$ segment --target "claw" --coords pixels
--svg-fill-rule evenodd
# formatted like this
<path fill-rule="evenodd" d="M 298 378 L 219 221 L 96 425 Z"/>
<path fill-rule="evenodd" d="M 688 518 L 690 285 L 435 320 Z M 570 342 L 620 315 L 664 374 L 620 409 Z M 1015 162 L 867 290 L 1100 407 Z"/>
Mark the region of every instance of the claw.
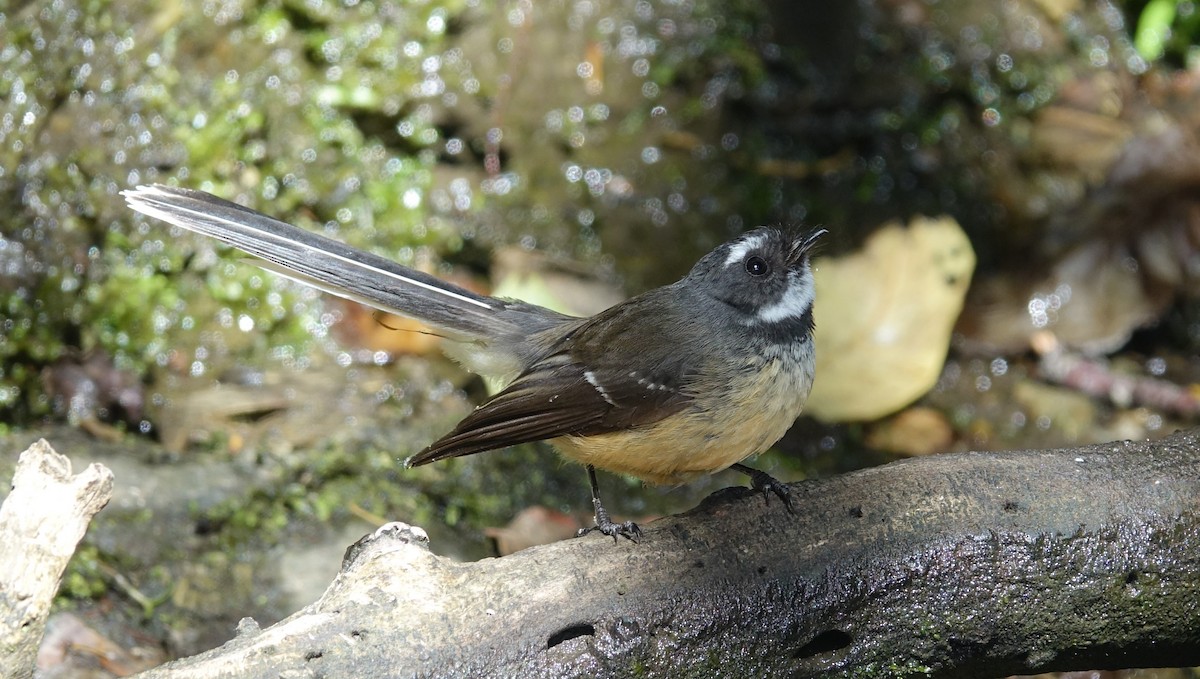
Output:
<path fill-rule="evenodd" d="M 618 542 L 618 536 L 623 537 L 635 543 L 642 534 L 641 528 L 631 521 L 627 521 L 619 524 L 611 521 L 607 511 L 601 503 L 595 469 L 591 464 L 586 466 L 589 477 L 595 514 L 595 526 L 579 530 L 576 536 L 580 537 L 594 531 L 598 531 L 614 538 L 614 543 Z"/>
<path fill-rule="evenodd" d="M 642 532 L 639 526 L 635 523 L 631 521 L 626 521 L 622 523 L 616 523 L 608 520 L 607 516 L 603 517 L 603 522 L 598 515 L 597 520 L 597 525 L 587 528 L 580 529 L 577 534 L 577 538 L 597 530 L 603 534 L 613 537 L 614 543 L 618 542 L 618 536 L 623 537 L 635 543 L 642 536 Z"/>
<path fill-rule="evenodd" d="M 751 481 L 751 487 L 763 494 L 765 502 L 769 505 L 771 493 L 775 494 L 784 504 L 789 513 L 795 514 L 795 509 L 793 504 L 791 492 L 789 487 L 763 471 L 754 469 L 741 464 L 734 464 L 731 468 L 748 475 Z"/>

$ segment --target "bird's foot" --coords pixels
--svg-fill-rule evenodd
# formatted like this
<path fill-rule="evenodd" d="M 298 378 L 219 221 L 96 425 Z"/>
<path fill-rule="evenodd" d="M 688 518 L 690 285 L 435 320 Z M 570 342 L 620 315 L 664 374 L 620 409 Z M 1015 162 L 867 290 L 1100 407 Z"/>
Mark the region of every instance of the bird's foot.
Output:
<path fill-rule="evenodd" d="M 610 536 L 617 542 L 619 536 L 636 543 L 642 535 L 640 527 L 632 521 L 627 521 L 620 523 L 613 522 L 609 517 L 607 510 L 601 504 L 598 497 L 594 497 L 593 501 L 595 509 L 595 519 L 596 525 L 578 530 L 577 538 L 595 531 Z"/>
<path fill-rule="evenodd" d="M 771 493 L 775 495 L 783 502 L 789 513 L 795 514 L 790 487 L 764 472 L 741 464 L 734 464 L 732 468 L 749 476 L 752 488 L 762 493 L 765 500 L 769 505 Z"/>
<path fill-rule="evenodd" d="M 603 522 L 597 521 L 597 525 L 587 528 L 580 529 L 577 534 L 577 537 L 596 531 L 613 537 L 615 543 L 619 535 L 631 541 L 636 543 L 642 534 L 640 527 L 635 523 L 631 521 L 626 521 L 622 523 L 613 522 L 609 520 Z"/>

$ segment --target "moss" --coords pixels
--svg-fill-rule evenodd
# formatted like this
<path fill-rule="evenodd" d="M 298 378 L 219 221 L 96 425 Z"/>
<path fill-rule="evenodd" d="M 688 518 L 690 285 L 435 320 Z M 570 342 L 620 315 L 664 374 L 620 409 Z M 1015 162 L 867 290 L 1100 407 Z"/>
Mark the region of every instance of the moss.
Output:
<path fill-rule="evenodd" d="M 198 239 L 173 239 L 162 225 L 135 219 L 115 193 L 139 182 L 176 180 L 233 197 L 302 224 L 332 230 L 354 224 L 350 239 L 393 254 L 424 245 L 453 250 L 460 239 L 411 197 L 428 192 L 437 134 L 418 90 L 427 77 L 419 58 L 402 57 L 407 52 L 440 55 L 446 25 L 463 4 L 388 6 L 389 21 L 381 21 L 372 2 L 351 8 L 317 3 L 226 3 L 206 14 L 178 4 L 65 2 L 37 4 L 0 18 L 7 42 L 0 50 L 0 116 L 19 123 L 0 131 L 0 314 L 0 419 L 21 422 L 50 410 L 38 378 L 43 368 L 71 351 L 103 349 L 120 365 L 143 374 L 168 363 L 171 351 L 207 345 L 209 355 L 230 349 L 261 356 L 267 346 L 306 345 L 312 312 L 296 314 L 297 296 L 254 268 L 229 264 L 237 257 Z M 374 115 L 410 132 L 397 146 L 359 122 Z M 235 323 L 252 325 L 258 341 L 241 343 L 230 329 Z"/>
<path fill-rule="evenodd" d="M 68 565 L 62 579 L 58 596 L 71 599 L 97 599 L 108 591 L 108 581 L 102 561 L 102 555 L 96 546 L 84 543 L 77 550 Z"/>

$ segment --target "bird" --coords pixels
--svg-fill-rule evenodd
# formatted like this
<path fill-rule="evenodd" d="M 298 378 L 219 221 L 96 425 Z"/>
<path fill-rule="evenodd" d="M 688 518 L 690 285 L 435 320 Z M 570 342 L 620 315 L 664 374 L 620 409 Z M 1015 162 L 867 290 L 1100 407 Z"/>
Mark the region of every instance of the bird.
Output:
<path fill-rule="evenodd" d="M 256 258 L 254 264 L 332 294 L 418 320 L 446 339 L 443 350 L 472 372 L 499 379 L 505 387 L 484 401 L 443 436 L 403 462 L 407 468 L 533 441 L 547 441 L 565 457 L 586 467 L 596 525 L 582 530 L 637 541 L 644 534 L 636 522 L 614 522 L 601 500 L 596 468 L 631 476 L 652 484 L 676 485 L 729 468 L 746 474 L 768 502 L 773 494 L 793 513 L 789 488 L 766 473 L 741 463 L 776 443 L 800 415 L 814 380 L 814 282 L 810 256 L 826 230 L 765 226 L 749 230 L 708 252 L 677 282 L 644 292 L 589 317 L 570 316 L 525 302 L 479 294 L 203 191 L 157 184 L 122 191 L 130 209 L 226 243 Z"/>

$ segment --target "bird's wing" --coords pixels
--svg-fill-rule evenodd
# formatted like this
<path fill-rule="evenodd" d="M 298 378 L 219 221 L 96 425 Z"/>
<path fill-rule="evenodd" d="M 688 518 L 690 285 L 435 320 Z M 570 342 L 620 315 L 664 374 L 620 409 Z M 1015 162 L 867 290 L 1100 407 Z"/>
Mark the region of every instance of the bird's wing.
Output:
<path fill-rule="evenodd" d="M 651 424 L 686 408 L 694 398 L 688 387 L 692 376 L 680 357 L 685 352 L 631 352 L 626 348 L 593 346 L 597 341 L 621 343 L 646 332 L 655 333 L 658 329 L 639 324 L 645 322 L 643 305 L 626 303 L 601 314 L 563 338 L 554 350 L 460 422 L 455 429 L 406 462 L 409 467 L 440 460 L 528 442 L 570 435 L 587 436 L 631 429 Z"/>

